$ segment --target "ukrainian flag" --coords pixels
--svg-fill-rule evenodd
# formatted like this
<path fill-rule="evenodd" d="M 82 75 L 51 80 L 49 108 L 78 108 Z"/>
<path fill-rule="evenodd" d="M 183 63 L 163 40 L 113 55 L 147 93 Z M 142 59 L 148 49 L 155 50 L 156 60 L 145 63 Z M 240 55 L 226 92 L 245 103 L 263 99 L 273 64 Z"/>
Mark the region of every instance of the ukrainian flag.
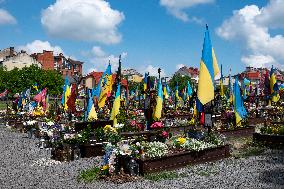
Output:
<path fill-rule="evenodd" d="M 187 83 L 187 99 L 188 101 L 193 92 L 189 81 Z"/>
<path fill-rule="evenodd" d="M 64 108 L 64 110 L 67 110 L 68 106 L 67 105 L 68 96 L 69 97 L 71 92 L 70 87 L 70 85 L 69 80 L 67 75 L 65 78 L 65 81 L 63 89 L 63 93 L 61 101 L 61 103 Z"/>
<path fill-rule="evenodd" d="M 156 106 L 153 113 L 154 113 L 153 115 L 153 119 L 157 121 L 161 118 L 163 101 L 163 92 L 162 88 L 161 79 L 159 79 L 158 86 L 158 94 L 156 98 Z"/>
<path fill-rule="evenodd" d="M 110 120 L 113 120 L 113 125 L 116 125 L 117 124 L 117 120 L 116 116 L 118 115 L 120 107 L 120 91 L 121 89 L 120 82 L 117 87 L 115 98 L 113 105 L 112 111 L 111 114 Z"/>
<path fill-rule="evenodd" d="M 164 85 L 163 88 L 163 94 L 166 100 L 167 98 L 168 100 L 169 95 L 167 89 L 167 85 Z"/>
<path fill-rule="evenodd" d="M 91 93 L 91 90 L 88 91 L 89 96 L 87 110 L 87 118 L 93 120 L 91 119 L 95 119 L 96 121 L 97 117 L 97 113 L 95 109 L 95 107 L 93 101 L 93 96 L 94 92 L 93 89 Z"/>
<path fill-rule="evenodd" d="M 147 82 L 147 79 L 148 75 L 149 74 L 145 73 L 143 81 L 143 87 L 144 91 L 145 95 L 144 93 L 144 98 L 146 98 Z"/>
<path fill-rule="evenodd" d="M 99 108 L 100 108 L 104 107 L 106 99 L 109 93 L 111 92 L 112 88 L 112 80 L 111 65 L 109 64 L 106 70 L 103 74 L 99 82 L 98 87 L 98 97 L 99 101 L 98 104 Z"/>
<path fill-rule="evenodd" d="M 175 95 L 177 102 L 179 99 L 179 95 L 178 82 L 176 85 L 175 91 Z"/>
<path fill-rule="evenodd" d="M 209 102 L 214 99 L 214 78 L 219 72 L 219 70 L 216 57 L 211 42 L 209 34 L 208 26 L 206 24 L 206 29 L 203 46 L 201 62 L 200 63 L 200 72 L 199 76 L 198 89 L 197 96 L 199 100 L 203 105 Z"/>
<path fill-rule="evenodd" d="M 278 102 L 280 98 L 279 92 L 279 88 L 277 83 L 276 76 L 274 72 L 275 72 L 275 68 L 274 70 L 272 66 L 270 74 L 270 89 L 272 97 L 272 101 L 274 102 Z"/>
<path fill-rule="evenodd" d="M 238 82 L 238 77 L 235 78 L 234 89 L 233 98 L 235 114 L 236 120 L 236 124 L 237 126 L 241 126 L 241 120 L 245 118 L 247 116 L 247 112 L 244 106 L 243 105 L 243 101 L 241 95 L 240 88 Z"/>
<path fill-rule="evenodd" d="M 36 82 L 32 87 L 38 92 L 39 91 L 38 86 L 38 84 Z"/>

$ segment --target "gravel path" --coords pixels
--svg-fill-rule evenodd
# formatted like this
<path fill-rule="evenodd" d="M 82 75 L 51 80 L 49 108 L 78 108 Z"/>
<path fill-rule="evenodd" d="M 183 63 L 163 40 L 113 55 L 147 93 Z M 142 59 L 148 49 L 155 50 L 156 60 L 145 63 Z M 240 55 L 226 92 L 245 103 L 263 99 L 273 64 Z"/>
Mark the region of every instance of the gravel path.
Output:
<path fill-rule="evenodd" d="M 99 163 L 100 158 L 96 158 L 82 159 L 68 163 L 62 163 L 50 160 L 50 151 L 40 149 L 36 147 L 37 140 L 29 139 L 23 134 L 11 131 L 3 126 L 0 126 L 0 188 L 11 188 L 15 189 L 20 188 L 102 188 L 142 188 L 146 189 L 155 188 L 223 188 L 284 188 L 284 151 L 278 150 L 268 150 L 260 156 L 252 157 L 245 159 L 235 159 L 231 158 L 217 162 L 193 166 L 177 170 L 176 172 L 186 176 L 173 180 L 165 180 L 157 182 L 146 180 L 118 185 L 112 183 L 100 181 L 89 184 L 82 183 L 78 183 L 76 178 L 80 170 L 86 169 Z"/>

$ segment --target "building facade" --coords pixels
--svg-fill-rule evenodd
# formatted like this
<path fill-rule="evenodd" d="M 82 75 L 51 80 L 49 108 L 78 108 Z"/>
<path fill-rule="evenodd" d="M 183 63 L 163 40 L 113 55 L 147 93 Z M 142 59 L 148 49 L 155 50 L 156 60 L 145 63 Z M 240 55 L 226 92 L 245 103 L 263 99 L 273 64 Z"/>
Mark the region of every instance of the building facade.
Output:
<path fill-rule="evenodd" d="M 1 62 L 2 66 L 6 67 L 7 71 L 9 71 L 15 68 L 17 68 L 21 69 L 25 67 L 30 67 L 28 66 L 34 65 L 39 66 L 37 67 L 42 68 L 42 66 L 40 62 L 39 62 L 35 59 L 29 55 L 24 51 L 22 51 L 16 55 L 9 57 L 5 59 Z"/>
<path fill-rule="evenodd" d="M 2 50 L 0 50 L 0 63 L 4 61 L 6 59 L 17 55 L 17 54 L 14 49 L 14 47 L 10 47 Z"/>
<path fill-rule="evenodd" d="M 66 58 L 61 52 L 59 55 L 54 56 L 53 51 L 43 51 L 43 53 L 38 53 L 30 55 L 33 57 L 41 63 L 44 70 L 56 70 L 60 72 L 63 76 L 63 77 L 68 76 L 73 77 L 78 76 L 82 76 L 82 70 L 83 62 L 74 60 L 70 58 Z"/>

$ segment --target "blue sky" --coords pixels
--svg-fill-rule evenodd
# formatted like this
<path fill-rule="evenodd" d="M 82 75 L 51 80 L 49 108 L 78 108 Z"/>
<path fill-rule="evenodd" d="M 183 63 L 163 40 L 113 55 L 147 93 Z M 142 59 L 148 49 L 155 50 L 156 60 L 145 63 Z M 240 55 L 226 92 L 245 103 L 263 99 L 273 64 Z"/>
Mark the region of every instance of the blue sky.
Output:
<path fill-rule="evenodd" d="M 268 67 L 272 64 L 282 68 L 284 50 L 275 49 L 284 45 L 284 24 L 280 23 L 278 17 L 284 16 L 283 11 L 280 12 L 279 7 L 284 7 L 284 3 L 279 0 L 270 1 L 264 0 L 247 0 L 243 1 L 237 0 L 196 0 L 194 4 L 189 0 L 109 0 L 107 4 L 102 4 L 100 0 L 46 0 L 42 1 L 28 0 L 0 0 L 0 15 L 5 10 L 5 16 L 9 15 L 13 18 L 0 21 L 0 49 L 12 46 L 32 52 L 39 51 L 44 47 L 55 48 L 67 55 L 85 62 L 84 67 L 85 73 L 94 70 L 103 71 L 110 58 L 115 68 L 117 64 L 117 58 L 119 54 L 123 54 L 123 67 L 136 69 L 142 73 L 147 70 L 156 75 L 155 69 L 161 66 L 166 76 L 174 73 L 180 65 L 198 67 L 201 55 L 205 24 L 208 23 L 212 41 L 219 64 L 223 64 L 224 74 L 228 73 L 230 67 L 234 73 L 243 70 L 247 65 Z M 81 19 L 75 16 L 80 13 L 84 13 Z M 70 10 L 65 15 L 61 14 L 66 9 Z M 82 6 L 78 7 L 78 2 L 81 2 Z M 48 10 L 50 6 L 54 8 Z M 77 7 L 75 12 L 74 6 Z"/>

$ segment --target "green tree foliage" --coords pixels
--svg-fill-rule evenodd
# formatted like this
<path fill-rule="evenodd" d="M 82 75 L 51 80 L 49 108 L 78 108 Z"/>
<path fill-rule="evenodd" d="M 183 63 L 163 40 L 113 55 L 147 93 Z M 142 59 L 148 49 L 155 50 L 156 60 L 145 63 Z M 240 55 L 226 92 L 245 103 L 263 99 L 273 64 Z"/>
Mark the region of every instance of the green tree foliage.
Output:
<path fill-rule="evenodd" d="M 188 76 L 183 76 L 179 74 L 175 74 L 170 81 L 169 86 L 171 90 L 171 91 L 175 91 L 176 83 L 178 83 L 179 89 L 180 90 L 181 90 L 187 87 L 187 82 L 189 81 L 191 84 L 191 78 Z M 191 87 L 193 87 L 192 85 Z"/>
<path fill-rule="evenodd" d="M 64 83 L 62 76 L 59 72 L 52 70 L 44 70 L 34 65 L 33 66 L 27 67 L 24 68 L 20 70 L 21 69 L 16 68 L 8 72 L 5 68 L 1 67 L 0 68 L 0 91 L 7 89 L 9 90 L 10 94 L 20 93 L 26 89 L 31 88 L 36 82 L 38 85 L 40 90 L 46 87 L 47 87 L 48 91 L 49 94 L 54 95 L 60 95 L 62 92 L 62 87 Z M 32 91 L 33 93 L 37 93 L 36 92 L 33 88 Z"/>

